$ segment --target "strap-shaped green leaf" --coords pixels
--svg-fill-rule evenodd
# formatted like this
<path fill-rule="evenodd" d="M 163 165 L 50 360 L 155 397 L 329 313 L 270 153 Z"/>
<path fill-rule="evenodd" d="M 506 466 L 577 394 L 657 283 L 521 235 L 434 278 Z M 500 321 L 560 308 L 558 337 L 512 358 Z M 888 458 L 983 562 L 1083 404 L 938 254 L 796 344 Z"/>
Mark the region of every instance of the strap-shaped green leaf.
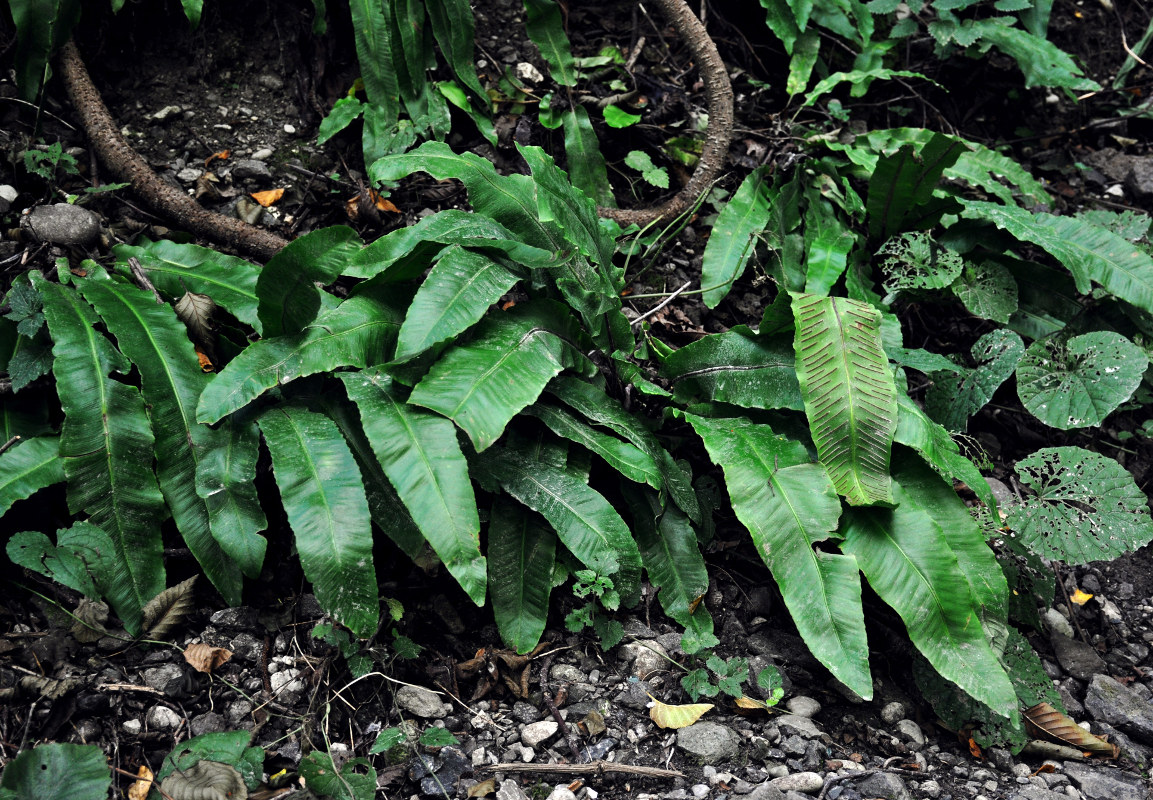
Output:
<path fill-rule="evenodd" d="M 997 513 L 997 503 L 988 483 L 972 461 L 961 454 L 959 446 L 942 426 L 932 421 L 919 406 L 903 392 L 898 392 L 898 423 L 894 436 L 894 441 L 913 448 L 942 476 L 965 483 L 993 513 Z"/>
<path fill-rule="evenodd" d="M 207 295 L 241 321 L 261 332 L 256 291 L 259 268 L 250 262 L 203 247 L 164 240 L 153 242 L 143 240 L 139 246 L 117 245 L 112 249 L 119 265 L 126 265 L 129 257 L 136 257 L 148 278 L 159 291 L 171 297 L 180 297 L 187 291 Z"/>
<path fill-rule="evenodd" d="M 215 587 L 231 606 L 241 603 L 242 578 L 240 570 L 213 535 L 207 507 L 196 491 L 197 460 L 202 452 L 224 444 L 220 433 L 195 422 L 195 408 L 204 387 L 208 384 L 186 330 L 169 305 L 156 303 L 150 293 L 120 281 L 91 278 L 76 281 L 81 295 L 93 305 L 125 354 L 141 373 L 141 391 L 149 407 L 155 443 L 156 468 L 159 485 L 183 539 Z"/>
<path fill-rule="evenodd" d="M 468 434 L 478 453 L 493 444 L 513 417 L 538 397 L 550 379 L 566 368 L 574 367 L 582 356 L 574 350 L 574 324 L 563 307 L 550 301 L 535 301 L 486 318 L 477 328 L 475 338 L 446 351 L 413 390 L 408 402 L 434 410 L 451 419 Z"/>
<path fill-rule="evenodd" d="M 63 463 L 60 457 L 60 441 L 58 436 L 43 436 L 24 440 L 0 455 L 0 517 L 17 501 L 27 498 L 40 489 L 65 480 Z"/>
<path fill-rule="evenodd" d="M 516 449 L 503 449 L 483 456 L 479 462 L 480 468 L 498 482 L 507 493 L 548 520 L 558 537 L 580 562 L 600 575 L 613 578 L 615 587 L 623 598 L 634 595 L 639 587 L 641 568 L 640 553 L 627 525 L 602 495 L 563 469 L 539 461 Z"/>
<path fill-rule="evenodd" d="M 770 222 L 769 205 L 778 191 L 774 190 L 768 167 L 760 167 L 746 177 L 718 215 L 715 226 L 703 253 L 701 283 L 704 289 L 703 300 L 708 308 L 715 308 L 728 294 L 734 282 L 742 275 L 749 260 L 756 248 L 756 240 Z"/>
<path fill-rule="evenodd" d="M 257 420 L 270 452 L 276 482 L 306 577 L 310 582 L 323 609 L 363 639 L 374 634 L 378 621 L 378 600 L 369 514 L 359 469 L 335 422 L 324 415 L 283 403 L 266 411 Z"/>
<path fill-rule="evenodd" d="M 583 446 L 603 459 L 614 469 L 630 480 L 640 483 L 646 483 L 659 491 L 663 482 L 661 473 L 653 459 L 649 454 L 632 444 L 597 430 L 562 408 L 538 403 L 526 408 L 527 413 L 540 419 L 556 434 Z"/>
<path fill-rule="evenodd" d="M 842 550 L 854 556 L 873 589 L 903 618 L 911 640 L 939 673 L 1002 716 L 1009 717 L 1017 711 L 1016 696 L 991 647 L 981 621 L 983 608 L 975 597 L 956 553 L 935 516 L 933 504 L 940 496 L 925 496 L 913 482 L 908 488 L 899 483 L 901 465 L 892 489 L 897 506 L 892 509 L 853 509 L 844 516 Z"/>
<path fill-rule="evenodd" d="M 662 475 L 662 489 L 695 523 L 701 520 L 700 508 L 691 484 L 691 475 L 686 475 L 668 452 L 641 420 L 624 409 L 619 402 L 588 382 L 572 376 L 560 376 L 552 381 L 547 388 L 548 392 L 579 412 L 592 423 L 604 426 L 638 447 L 653 459 Z"/>
<path fill-rule="evenodd" d="M 832 673 L 863 698 L 872 696 L 858 569 L 853 557 L 816 550 L 815 543 L 840 537 L 836 532 L 842 506 L 824 468 L 811 462 L 803 445 L 774 433 L 767 425 L 755 424 L 744 418 L 710 419 L 684 413 L 683 415 L 705 442 L 711 460 L 724 469 L 726 487 L 736 515 L 749 531 L 760 555 L 779 586 L 789 612 L 811 651 Z"/>
<path fill-rule="evenodd" d="M 458 444 L 455 426 L 445 418 L 407 404 L 390 377 L 378 368 L 340 375 L 349 397 L 359 408 L 364 431 L 385 473 L 427 541 L 456 580 L 477 605 L 485 603 L 486 567 L 479 543 L 479 517 L 465 459 Z"/>
<path fill-rule="evenodd" d="M 390 23 L 385 6 L 380 0 L 350 0 L 350 6 L 358 61 L 361 67 L 366 96 L 370 103 L 383 109 L 388 122 L 394 124 L 399 117 L 400 99 L 400 87 L 389 56 Z"/>
<path fill-rule="evenodd" d="M 612 238 L 600 224 L 595 205 L 590 198 L 570 183 L 567 176 L 540 147 L 517 147 L 529 166 L 537 189 L 536 196 L 539 217 L 542 222 L 555 221 L 565 233 L 566 239 L 597 266 L 611 286 L 617 283 L 612 277 L 614 246 Z"/>
<path fill-rule="evenodd" d="M 522 506 L 500 496 L 493 506 L 488 531 L 488 584 L 495 620 L 502 639 L 506 645 L 521 654 L 531 651 L 540 639 L 546 626 L 555 560 L 556 534 L 540 517 Z"/>
<path fill-rule="evenodd" d="M 988 221 L 1020 240 L 1038 245 L 1054 257 L 1072 273 L 1078 293 L 1089 294 L 1093 281 L 1115 296 L 1149 312 L 1153 312 L 1153 257 L 1112 231 L 1073 217 L 1060 217 L 1046 213 L 1033 213 L 1024 209 L 987 202 L 965 200 L 963 218 Z"/>
<path fill-rule="evenodd" d="M 213 423 L 246 405 L 270 389 L 301 377 L 346 366 L 363 367 L 387 360 L 400 327 L 400 310 L 384 299 L 388 286 L 382 286 L 349 298 L 336 307 L 324 312 L 300 333 L 261 340 L 250 345 L 218 374 L 202 393 L 197 410 L 197 419 L 202 422 Z"/>
<path fill-rule="evenodd" d="M 457 79 L 468 90 L 476 107 L 483 109 L 487 115 L 491 101 L 480 83 L 474 64 L 474 54 L 475 20 L 468 0 L 441 0 L 425 4 L 434 35 L 441 51 Z"/>
<path fill-rule="evenodd" d="M 867 205 L 870 237 L 877 241 L 886 241 L 902 228 L 902 223 L 915 207 L 926 204 L 931 198 L 933 190 L 945 169 L 953 165 L 967 146 L 962 140 L 943 135 L 934 135 L 918 147 L 909 144 L 903 145 L 893 154 L 880 156 L 870 178 Z"/>
<path fill-rule="evenodd" d="M 196 493 L 204 500 L 213 534 L 222 548 L 237 564 L 243 573 L 252 579 L 259 576 L 267 548 L 267 540 L 260 534 L 267 526 L 267 520 L 260 504 L 255 483 L 257 462 L 259 454 L 259 431 L 253 421 L 230 418 L 220 424 L 211 443 L 200 452 L 196 470 Z"/>
<path fill-rule="evenodd" d="M 154 439 L 139 390 L 109 377 L 109 373 L 128 374 L 131 365 L 97 329 L 100 319 L 74 290 L 48 282 L 33 271 L 31 280 L 43 299 L 44 311 L 53 340 L 53 369 L 65 418 L 61 431 L 60 452 L 68 482 L 68 503 L 71 513 L 88 512 L 91 521 L 111 536 L 119 560 L 125 565 L 125 594 L 109 598 L 129 632 L 139 630 L 142 606 L 166 588 L 160 524 L 165 516 L 164 501 L 153 473 Z"/>
<path fill-rule="evenodd" d="M 527 33 L 548 63 L 552 78 L 561 86 L 575 86 L 577 79 L 576 65 L 572 55 L 570 43 L 566 34 L 560 10 L 554 0 L 525 0 L 526 22 Z"/>
<path fill-rule="evenodd" d="M 561 115 L 564 134 L 565 150 L 569 174 L 573 185 L 581 190 L 598 205 L 606 207 L 616 207 L 616 202 L 608 176 L 607 167 L 599 146 L 599 142 L 588 113 L 584 106 L 578 105 Z"/>
<path fill-rule="evenodd" d="M 761 336 L 745 326 L 738 325 L 723 333 L 710 335 L 684 346 L 662 361 L 661 373 L 672 382 L 677 399 L 682 402 L 705 401 L 723 402 L 743 407 L 768 409 L 783 408 L 802 410 L 804 406 L 798 381 L 792 341 L 784 336 Z"/>
<path fill-rule="evenodd" d="M 848 227 L 838 216 L 831 203 L 819 196 L 819 192 L 813 191 L 810 195 L 805 217 L 806 275 L 805 291 L 810 294 L 827 295 L 847 267 L 849 253 L 856 242 L 856 238 Z"/>
<path fill-rule="evenodd" d="M 844 298 L 826 298 L 793 292 L 793 310 L 797 325 L 795 343 L 798 376 L 811 433 L 819 456 L 838 491 L 853 505 L 893 502 L 889 488 L 889 466 L 890 448 L 897 422 L 897 393 L 880 338 L 881 313 L 867 304 Z"/>
<path fill-rule="evenodd" d="M 483 214 L 448 209 L 424 218 L 414 225 L 393 231 L 378 239 L 353 256 L 342 272 L 351 277 L 369 278 L 389 275 L 383 280 L 409 280 L 420 276 L 444 245 L 458 245 L 475 250 L 490 249 L 506 253 L 511 260 L 526 267 L 547 268 L 556 266 L 562 261 L 558 253 L 524 244 L 509 229 Z"/>
<path fill-rule="evenodd" d="M 662 508 L 656 493 L 639 489 L 625 493 L 631 512 L 633 527 L 647 575 L 654 588 L 660 589 L 658 598 L 665 613 L 686 629 L 681 646 L 689 653 L 717 645 L 713 619 L 704 603 L 700 602 L 709 585 L 708 571 L 700 551 L 696 533 L 687 518 L 675 507 Z"/>
<path fill-rule="evenodd" d="M 453 244 L 443 251 L 415 295 L 399 333 L 394 361 L 406 361 L 440 342 L 454 338 L 479 321 L 492 304 L 496 302 L 519 280 L 519 276 L 488 256 Z"/>
<path fill-rule="evenodd" d="M 363 248 L 360 237 L 352 228 L 345 226 L 331 226 L 315 230 L 294 240 L 273 256 L 260 271 L 256 286 L 258 301 L 258 315 L 262 325 L 262 336 L 269 337 L 296 333 L 314 320 L 321 306 L 321 290 L 317 284 L 327 285 L 340 275 L 347 262 Z"/>

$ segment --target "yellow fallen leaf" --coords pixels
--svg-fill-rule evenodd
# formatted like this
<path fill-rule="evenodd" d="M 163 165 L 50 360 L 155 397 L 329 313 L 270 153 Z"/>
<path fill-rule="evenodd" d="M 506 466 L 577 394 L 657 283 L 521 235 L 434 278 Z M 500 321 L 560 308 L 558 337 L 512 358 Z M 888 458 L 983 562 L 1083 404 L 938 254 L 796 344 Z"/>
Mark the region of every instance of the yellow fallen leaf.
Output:
<path fill-rule="evenodd" d="M 769 705 L 764 701 L 746 696 L 742 696 L 734 701 L 736 708 L 738 714 L 747 714 L 756 711 L 769 711 Z"/>
<path fill-rule="evenodd" d="M 668 705 L 649 695 L 654 704 L 650 711 L 650 718 L 659 728 L 674 729 L 683 728 L 693 724 L 704 714 L 715 707 L 713 704 L 698 704 Z"/>
<path fill-rule="evenodd" d="M 139 767 L 137 775 L 137 779 L 128 789 L 127 796 L 129 800 L 145 800 L 153 784 L 153 780 L 154 776 L 152 772 L 145 764 Z"/>
<path fill-rule="evenodd" d="M 257 201 L 262 207 L 269 207 L 281 199 L 285 192 L 285 188 L 278 188 L 269 190 L 251 193 L 251 197 Z"/>
<path fill-rule="evenodd" d="M 472 786 L 468 789 L 467 798 L 485 797 L 496 792 L 495 779 L 489 778 Z"/>
<path fill-rule="evenodd" d="M 1072 602 L 1080 606 L 1082 606 L 1095 596 L 1093 594 L 1084 592 L 1080 589 L 1076 589 L 1072 594 L 1070 598 Z"/>

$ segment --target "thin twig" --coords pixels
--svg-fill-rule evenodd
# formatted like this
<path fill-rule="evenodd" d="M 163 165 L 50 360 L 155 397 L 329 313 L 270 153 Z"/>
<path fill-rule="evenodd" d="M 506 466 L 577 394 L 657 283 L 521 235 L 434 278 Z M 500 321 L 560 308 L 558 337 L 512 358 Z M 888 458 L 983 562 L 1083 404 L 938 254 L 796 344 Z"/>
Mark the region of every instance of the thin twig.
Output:
<path fill-rule="evenodd" d="M 634 326 L 638 325 L 647 318 L 657 313 L 683 292 L 692 284 L 688 281 L 672 293 L 663 301 L 642 315 L 633 320 L 631 324 Z"/>
<path fill-rule="evenodd" d="M 672 778 L 685 778 L 684 774 L 675 770 L 617 763 L 600 760 L 582 764 L 546 764 L 500 763 L 483 767 L 487 771 L 534 773 L 545 773 L 550 772 L 566 774 L 629 774 L 649 777 Z"/>
<path fill-rule="evenodd" d="M 583 761 L 580 746 L 574 734 L 562 716 L 553 698 L 548 686 L 548 675 L 553 659 L 553 655 L 549 654 L 542 660 L 539 682 L 543 700 L 556 722 L 574 758 L 578 761 Z"/>
<path fill-rule="evenodd" d="M 5 452 L 20 441 L 22 437 L 19 435 L 14 435 L 8 440 L 0 446 L 0 454 Z"/>

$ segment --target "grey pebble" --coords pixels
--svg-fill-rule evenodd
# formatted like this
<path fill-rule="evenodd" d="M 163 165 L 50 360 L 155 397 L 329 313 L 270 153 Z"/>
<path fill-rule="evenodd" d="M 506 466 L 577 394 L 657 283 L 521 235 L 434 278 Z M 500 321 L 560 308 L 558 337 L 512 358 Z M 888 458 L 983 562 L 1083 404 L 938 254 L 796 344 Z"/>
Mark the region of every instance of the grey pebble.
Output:
<path fill-rule="evenodd" d="M 234 163 L 231 170 L 231 174 L 234 179 L 245 180 L 262 180 L 271 179 L 272 175 L 267 165 L 262 161 L 254 159 L 241 159 Z"/>
<path fill-rule="evenodd" d="M 821 704 L 813 698 L 801 695 L 790 698 L 786 703 L 786 707 L 790 713 L 800 717 L 811 718 L 817 715 L 821 709 Z"/>
<path fill-rule="evenodd" d="M 100 232 L 99 219 L 95 213 L 79 206 L 63 203 L 33 208 L 29 213 L 21 217 L 21 227 L 39 241 L 64 246 L 85 247 L 95 242 Z"/>
<path fill-rule="evenodd" d="M 404 710 L 415 716 L 426 718 L 437 718 L 446 713 L 444 705 L 436 693 L 422 687 L 406 685 L 400 687 L 395 694 L 395 699 L 398 705 Z"/>
<path fill-rule="evenodd" d="M 707 721 L 696 723 L 678 731 L 676 738 L 676 746 L 689 755 L 707 763 L 716 763 L 737 757 L 740 751 L 741 737 L 733 730 L 723 725 Z"/>
<path fill-rule="evenodd" d="M 880 713 L 881 720 L 887 724 L 892 725 L 905 718 L 905 709 L 902 703 L 894 701 L 884 705 Z"/>
<path fill-rule="evenodd" d="M 814 794 L 820 791 L 824 785 L 824 778 L 817 772 L 797 772 L 786 776 L 773 779 L 773 784 L 780 790 L 786 792 L 791 791 Z"/>
<path fill-rule="evenodd" d="M 176 712 L 166 706 L 155 706 L 148 711 L 145 722 L 151 730 L 158 731 L 166 731 L 176 729 L 183 721 L 181 716 Z"/>

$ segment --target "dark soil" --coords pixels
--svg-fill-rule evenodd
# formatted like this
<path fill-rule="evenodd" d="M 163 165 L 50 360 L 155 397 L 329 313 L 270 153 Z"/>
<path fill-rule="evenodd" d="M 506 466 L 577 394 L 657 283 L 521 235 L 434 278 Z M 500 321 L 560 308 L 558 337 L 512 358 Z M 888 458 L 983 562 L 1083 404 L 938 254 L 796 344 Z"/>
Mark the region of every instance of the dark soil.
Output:
<path fill-rule="evenodd" d="M 379 729 L 408 723 L 393 698 L 400 681 L 437 688 L 453 707 L 438 718 L 470 756 L 478 747 L 503 756 L 502 730 L 548 715 L 538 682 L 543 663 L 572 665 L 588 680 L 570 687 L 569 725 L 600 702 L 617 763 L 681 770 L 683 779 L 585 775 L 584 786 L 610 798 L 640 791 L 660 795 L 711 782 L 713 798 L 765 780 L 769 762 L 827 771 L 835 760 L 894 769 L 908 781 L 938 780 L 941 797 L 1007 797 L 1019 787 L 1004 771 L 993 790 L 982 784 L 964 737 L 940 728 L 914 689 L 900 622 L 877 606 L 871 637 L 877 696 L 870 704 L 851 703 L 797 639 L 770 577 L 734 520 L 723 521 L 707 555 L 715 581 L 704 599 L 718 621 L 721 654 L 781 668 L 787 696 L 811 696 L 822 705 L 818 752 L 784 753 L 784 737 L 770 716 L 738 716 L 726 705 L 707 717 L 738 730 L 746 746 L 733 762 L 700 765 L 676 748 L 633 699 L 637 678 L 666 703 L 686 702 L 675 668 L 639 676 L 624 647 L 604 654 L 592 639 L 564 632 L 560 608 L 521 688 L 522 666 L 510 670 L 488 611 L 475 609 L 444 574 L 423 574 L 392 550 L 378 553 L 384 595 L 399 599 L 406 611 L 396 630 L 425 648 L 416 660 L 396 660 L 382 647 L 375 676 L 354 682 L 337 650 L 310 635 L 321 615 L 294 560 L 285 531 L 273 531 L 265 573 L 247 589 L 245 609 L 226 610 L 206 586 L 196 587 L 197 606 L 165 645 L 76 641 L 58 607 L 75 608 L 78 597 L 27 574 L 15 575 L 0 605 L 0 761 L 40 741 L 96 742 L 106 749 L 113 765 L 134 774 L 141 764 L 155 768 L 176 743 L 206 730 L 247 728 L 270 755 L 266 772 L 293 767 L 302 753 L 317 747 L 365 756 Z M 284 199 L 254 216 L 260 224 L 288 238 L 331 224 L 354 224 L 367 239 L 465 199 L 458 190 L 423 179 L 407 182 L 391 197 L 401 212 L 376 212 L 364 199 L 364 170 L 355 126 L 322 148 L 315 145 L 318 121 L 358 76 L 347 11 L 330 2 L 328 35 L 314 37 L 310 2 L 209 1 L 199 30 L 188 32 L 176 2 L 129 4 L 117 19 L 95 10 L 77 32 L 78 45 L 114 116 L 155 170 L 228 214 L 253 191 L 284 187 Z M 1108 92 L 1083 105 L 1055 93 L 1023 89 L 1013 63 L 1001 57 L 935 63 L 923 42 L 923 70 L 954 91 L 896 82 L 879 87 L 854 112 L 853 125 L 868 128 L 925 124 L 987 143 L 1010 142 L 1017 157 L 1050 180 L 1062 204 L 1123 208 L 1130 201 L 1106 192 L 1111 183 L 1075 166 L 1088 152 L 1111 146 L 1141 154 L 1149 122 L 1117 118 L 1132 98 Z M 763 163 L 787 164 L 799 149 L 781 114 L 787 59 L 763 32 L 761 8 L 732 0 L 710 6 L 710 27 L 737 77 L 737 131 L 722 187 L 732 191 L 749 169 Z M 592 54 L 606 41 L 630 48 L 644 35 L 648 44 L 639 61 L 657 106 L 636 129 L 600 132 L 610 162 L 703 109 L 703 94 L 681 48 L 667 30 L 632 5 L 570 6 L 567 24 L 577 53 Z M 1069 589 L 1094 587 L 1099 598 L 1071 611 L 1085 637 L 1122 682 L 1153 687 L 1153 556 L 1147 548 L 1126 558 L 1061 573 Z M 1008 483 L 1013 462 L 1042 445 L 1075 444 L 1118 458 L 1147 490 L 1153 478 L 1153 440 L 1116 437 L 1141 426 L 1144 410 L 1117 414 L 1099 431 L 1061 433 L 1032 426 L 1010 387 L 1001 391 L 970 431 L 993 461 L 992 476 Z M 49 84 L 41 121 L 44 139 L 76 148 L 83 174 L 48 184 L 15 170 L 36 117 L 0 80 L 0 180 L 22 190 L 2 226 L 15 227 L 16 213 L 101 179 L 58 84 Z M 1134 43 L 1147 24 L 1136 8 L 1110 13 L 1094 3 L 1054 10 L 1053 41 L 1085 60 L 1090 74 L 1105 86 L 1125 56 L 1117 44 L 1119 21 Z M 714 313 L 690 297 L 680 298 L 654 319 L 654 332 L 676 346 L 736 324 L 756 324 L 773 291 L 753 270 Z M 511 0 L 485 0 L 476 7 L 478 55 L 493 71 L 524 61 L 545 67 L 524 32 L 522 6 Z M 182 235 L 120 191 L 88 202 L 107 223 L 103 243 L 89 256 L 103 258 L 112 242 Z M 670 291 L 699 275 L 703 227 L 694 220 L 632 288 L 635 294 Z M 509 170 L 519 166 L 512 142 L 526 140 L 559 151 L 557 134 L 503 113 L 496 121 L 501 140 L 495 152 L 462 121 L 451 144 L 484 153 Z M 983 333 L 964 318 L 942 327 L 940 309 L 925 309 L 923 329 L 906 331 L 907 339 L 941 351 L 965 348 Z M 626 621 L 628 640 L 659 641 L 679 663 L 676 632 L 651 599 Z M 419 791 L 419 767 L 374 755 L 385 797 L 407 797 Z M 56 256 L 83 256 L 5 242 L 0 254 L 9 278 L 30 267 L 50 269 Z M 234 656 L 210 676 L 186 668 L 179 649 L 195 641 L 227 647 Z M 891 734 L 878 714 L 889 702 L 901 702 L 930 739 L 920 748 Z M 12 514 L 42 524 L 44 511 L 64 517 L 62 496 L 26 500 Z M 645 204 L 659 198 L 614 174 L 621 203 Z M 1119 763 L 1134 774 L 1148 769 L 1149 750 L 1136 743 Z M 187 551 L 172 550 L 169 571 L 179 579 L 196 571 Z M 565 780 L 503 770 L 529 790 Z M 257 155 L 268 173 L 238 177 L 232 165 Z M 560 738 L 533 762 L 573 759 Z M 12 58 L 12 32 L 0 26 L 0 61 Z M 1119 604 L 1123 622 L 1105 621 L 1103 600 Z M 459 788 L 492 777 L 480 762 Z M 1036 632 L 1032 644 L 1052 663 L 1048 639 Z M 811 126 L 828 131 L 840 123 L 811 117 Z M 658 301 L 639 300 L 638 314 Z"/>

